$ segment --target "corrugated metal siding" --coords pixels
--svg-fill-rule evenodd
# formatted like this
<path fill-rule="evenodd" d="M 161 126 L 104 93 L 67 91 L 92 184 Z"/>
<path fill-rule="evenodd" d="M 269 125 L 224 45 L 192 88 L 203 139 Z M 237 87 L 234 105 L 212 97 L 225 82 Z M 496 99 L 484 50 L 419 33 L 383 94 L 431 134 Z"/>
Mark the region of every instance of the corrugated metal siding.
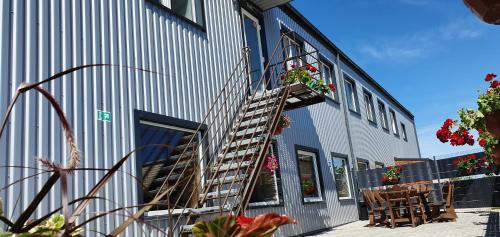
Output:
<path fill-rule="evenodd" d="M 331 158 L 331 152 L 349 155 L 351 169 L 353 163 L 349 145 L 343 104 L 338 104 L 330 100 L 326 102 L 287 113 L 293 121 L 291 129 L 286 129 L 283 135 L 279 140 L 280 166 L 283 183 L 284 201 L 283 205 L 279 207 L 252 209 L 248 212 L 252 215 L 269 212 L 275 212 L 290 215 L 298 220 L 299 224 L 284 227 L 279 233 L 280 236 L 296 235 L 343 224 L 357 220 L 358 216 L 357 208 L 354 200 L 346 201 L 338 201 L 333 175 L 328 166 L 327 160 Z M 349 117 L 349 125 L 353 143 L 354 156 L 370 160 L 374 167 L 374 161 L 390 164 L 394 162 L 394 157 L 419 157 L 413 121 L 385 98 L 364 80 L 341 62 L 341 70 L 346 72 L 356 81 L 361 111 L 361 120 L 347 113 Z M 325 202 L 318 204 L 303 204 L 300 189 L 300 182 L 297 172 L 297 158 L 295 154 L 295 144 L 314 148 L 320 151 L 320 160 L 325 192 Z M 301 36 L 305 41 L 305 48 L 309 53 L 317 49 L 320 54 L 334 65 L 337 84 L 340 91 L 339 95 L 344 97 L 344 92 L 340 85 L 339 70 L 339 64 L 336 59 L 336 54 L 328 49 L 312 36 L 301 26 L 279 9 L 277 8 L 265 12 L 264 16 L 267 45 L 273 45 L 279 40 L 280 24 Z M 363 87 L 373 93 L 376 110 L 378 117 L 377 99 L 384 101 L 387 109 L 391 108 L 396 111 L 398 122 L 404 121 L 408 136 L 408 143 L 384 132 L 379 124 L 376 129 L 367 121 L 362 94 Z"/>
<path fill-rule="evenodd" d="M 241 55 L 242 44 L 239 13 L 231 0 L 217 0 L 205 1 L 207 32 L 168 13 L 163 9 L 143 0 L 104 1 L 100 0 L 48 1 L 27 0 L 23 1 L 5 0 L 0 2 L 0 74 L 2 78 L 0 85 L 0 111 L 4 112 L 17 86 L 23 81 L 36 82 L 69 67 L 93 63 L 107 63 L 125 65 L 157 71 L 162 75 L 121 68 L 101 68 L 81 71 L 45 86 L 62 105 L 74 130 L 78 144 L 84 157 L 82 167 L 109 167 L 134 147 L 134 132 L 133 109 L 138 109 L 194 121 L 201 121 L 211 102 Z M 0 141 L 0 165 L 40 167 L 34 159 L 40 157 L 64 163 L 69 153 L 56 114 L 40 96 L 31 92 L 19 100 L 5 134 Z M 119 205 L 129 206 L 138 202 L 135 181 L 126 173 L 135 174 L 135 162 L 133 158 L 123 166 L 123 173 L 119 173 L 101 194 L 110 201 L 97 201 L 87 209 L 88 213 L 115 208 Z M 15 186 L 1 196 L 5 200 L 6 213 L 15 217 L 26 207 L 48 175 Z M 70 192 L 74 198 L 84 196 L 104 172 L 80 171 L 75 174 Z M 25 176 L 35 174 L 36 170 L 13 168 L 2 168 L 0 185 L 4 185 Z M 45 199 L 37 213 L 41 215 L 60 206 L 59 192 L 52 192 L 49 198 Z M 106 233 L 116 224 L 121 223 L 122 217 L 109 217 L 97 222 L 86 230 L 97 229 Z M 112 123 L 104 123 L 96 121 L 97 109 L 112 112 Z M 127 231 L 127 236 L 150 235 L 140 232 L 137 226 Z M 18 194 L 21 194 L 17 208 Z M 86 232 L 90 237 L 96 234 Z"/>

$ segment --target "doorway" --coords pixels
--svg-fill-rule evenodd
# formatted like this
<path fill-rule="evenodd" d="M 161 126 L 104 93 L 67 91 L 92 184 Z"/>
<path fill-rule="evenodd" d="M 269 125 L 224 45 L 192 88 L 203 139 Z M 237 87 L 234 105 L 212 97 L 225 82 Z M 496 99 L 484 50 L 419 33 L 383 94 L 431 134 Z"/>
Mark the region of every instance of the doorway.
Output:
<path fill-rule="evenodd" d="M 243 27 L 244 33 L 244 38 L 245 46 L 249 48 L 249 55 L 250 81 L 249 81 L 252 91 L 263 92 L 266 87 L 266 81 L 260 82 L 260 80 L 262 77 L 264 69 L 264 60 L 262 50 L 262 43 L 260 33 L 261 27 L 257 18 L 242 8 Z"/>

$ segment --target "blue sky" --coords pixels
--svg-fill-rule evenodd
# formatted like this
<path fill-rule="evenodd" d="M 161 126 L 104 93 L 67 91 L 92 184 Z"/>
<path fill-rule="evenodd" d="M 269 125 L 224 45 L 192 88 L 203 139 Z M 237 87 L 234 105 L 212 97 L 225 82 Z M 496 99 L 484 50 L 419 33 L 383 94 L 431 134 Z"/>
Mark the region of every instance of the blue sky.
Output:
<path fill-rule="evenodd" d="M 456 111 L 462 107 L 477 107 L 476 100 L 479 91 L 488 88 L 483 79 L 486 73 L 493 72 L 500 75 L 500 26 L 489 25 L 478 20 L 461 1 L 453 0 L 296 0 L 292 3 L 306 17 L 415 115 L 422 155 L 426 157 L 442 155 L 479 148 L 470 146 L 457 148 L 439 142 L 435 137 L 435 132 L 446 118 L 457 118 Z"/>

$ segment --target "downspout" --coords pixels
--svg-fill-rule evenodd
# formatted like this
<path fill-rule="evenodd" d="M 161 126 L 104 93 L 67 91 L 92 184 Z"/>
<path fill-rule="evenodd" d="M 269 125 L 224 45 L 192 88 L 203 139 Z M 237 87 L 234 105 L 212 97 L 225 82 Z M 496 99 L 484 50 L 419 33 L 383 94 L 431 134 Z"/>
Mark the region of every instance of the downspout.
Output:
<path fill-rule="evenodd" d="M 336 52 L 338 69 L 336 74 L 340 82 L 338 87 L 339 97 L 342 98 L 342 102 L 344 114 L 348 140 L 350 152 L 351 160 L 351 166 L 353 171 L 351 176 L 352 182 L 350 182 L 354 184 L 354 200 L 357 205 L 358 201 L 358 190 L 357 177 L 356 172 L 358 169 L 355 157 L 352 139 L 350 128 L 348 108 L 344 90 L 344 82 L 343 77 L 341 72 L 342 70 L 339 51 Z M 359 211 L 359 205 L 358 207 L 358 213 Z"/>

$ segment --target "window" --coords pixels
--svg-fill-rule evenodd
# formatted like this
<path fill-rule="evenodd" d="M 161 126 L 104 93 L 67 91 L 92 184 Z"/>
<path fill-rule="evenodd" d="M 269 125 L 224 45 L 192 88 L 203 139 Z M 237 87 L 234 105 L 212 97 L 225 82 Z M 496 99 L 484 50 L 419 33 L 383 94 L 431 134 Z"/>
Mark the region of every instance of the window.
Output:
<path fill-rule="evenodd" d="M 402 136 L 405 141 L 409 140 L 407 138 L 407 134 L 405 124 L 403 123 L 401 123 L 402 135 Z"/>
<path fill-rule="evenodd" d="M 390 117 L 391 121 L 392 131 L 395 135 L 399 135 L 399 132 L 397 124 L 396 115 L 394 111 L 392 110 L 388 111 L 390 112 Z"/>
<path fill-rule="evenodd" d="M 168 8 L 177 15 L 185 18 L 201 26 L 205 26 L 204 18 L 203 0 L 153 0 L 156 2 Z"/>
<path fill-rule="evenodd" d="M 335 85 L 337 88 L 337 90 L 334 92 L 330 92 L 329 96 L 336 101 L 339 101 L 338 93 L 338 89 L 335 77 L 334 74 L 333 66 L 330 64 L 325 63 L 322 61 L 320 61 L 320 68 L 323 80 L 324 80 L 327 85 L 331 83 Z"/>
<path fill-rule="evenodd" d="M 201 140 L 201 133 L 195 133 L 196 126 L 188 128 L 174 126 L 158 121 L 167 120 L 174 120 L 178 122 L 180 120 L 158 115 L 154 115 L 162 118 L 153 122 L 142 118 L 138 122 L 136 129 L 137 148 L 147 146 L 137 153 L 137 163 L 140 171 L 142 195 L 142 199 L 143 203 L 150 202 L 158 192 L 165 191 L 167 186 L 162 187 L 165 180 L 174 167 L 174 163 L 180 159 L 177 165 L 181 173 L 185 166 L 190 173 L 197 172 L 201 172 L 195 164 L 200 162 L 201 154 L 191 158 L 196 146 L 191 147 L 183 153 L 184 149 L 191 139 L 198 145 L 197 141 Z M 199 188 L 199 180 L 193 179 L 190 181 L 183 180 L 185 186 L 189 187 L 182 196 L 178 196 L 182 193 L 181 189 L 174 191 L 172 195 L 166 197 L 153 209 L 160 210 L 174 208 L 173 204 L 179 199 L 178 206 L 196 206 L 196 200 L 191 198 L 189 194 Z M 148 146 L 146 145 L 161 144 L 169 145 L 169 147 L 159 146 Z M 173 177 L 173 182 L 178 181 Z M 182 177 L 178 175 L 177 179 Z"/>
<path fill-rule="evenodd" d="M 356 89 L 354 81 L 349 79 L 345 79 L 344 81 L 346 97 L 348 106 L 349 109 L 355 112 L 358 112 L 358 108 L 357 97 Z"/>
<path fill-rule="evenodd" d="M 298 163 L 300 183 L 304 202 L 313 202 L 322 201 L 322 193 L 320 185 L 319 168 L 317 157 L 317 153 L 301 150 L 297 150 Z"/>
<path fill-rule="evenodd" d="M 373 102 L 372 95 L 368 91 L 364 90 L 363 95 L 364 96 L 365 108 L 368 120 L 375 123 L 376 122 L 375 117 L 374 107 Z"/>
<path fill-rule="evenodd" d="M 384 163 L 376 162 L 375 163 L 375 168 L 384 168 L 385 167 Z"/>
<path fill-rule="evenodd" d="M 262 169 L 259 177 L 257 181 L 252 195 L 250 201 L 250 206 L 260 206 L 275 205 L 280 203 L 280 199 L 282 199 L 281 188 L 281 175 L 279 167 L 273 172 L 266 169 Z M 269 150 L 269 154 L 273 154 L 278 159 L 278 154 L 277 145 L 276 141 L 273 141 L 271 146 Z"/>
<path fill-rule="evenodd" d="M 283 38 L 285 50 L 284 51 L 286 55 L 285 55 L 288 60 L 287 61 L 287 69 L 291 69 L 293 64 L 294 65 L 303 66 L 303 62 L 298 57 L 302 55 L 303 50 L 301 44 L 287 35 Z"/>
<path fill-rule="evenodd" d="M 382 126 L 383 129 L 387 130 L 389 129 L 388 124 L 386 109 L 384 104 L 380 101 L 378 101 L 379 118 L 381 122 Z"/>
<path fill-rule="evenodd" d="M 332 156 L 332 161 L 333 165 L 332 167 L 334 175 L 337 192 L 339 199 L 346 199 L 351 198 L 351 192 L 348 173 L 349 169 L 348 168 L 347 158 L 343 158 Z"/>
<path fill-rule="evenodd" d="M 369 168 L 369 162 L 365 160 L 359 159 L 357 159 L 358 170 L 368 170 Z"/>

